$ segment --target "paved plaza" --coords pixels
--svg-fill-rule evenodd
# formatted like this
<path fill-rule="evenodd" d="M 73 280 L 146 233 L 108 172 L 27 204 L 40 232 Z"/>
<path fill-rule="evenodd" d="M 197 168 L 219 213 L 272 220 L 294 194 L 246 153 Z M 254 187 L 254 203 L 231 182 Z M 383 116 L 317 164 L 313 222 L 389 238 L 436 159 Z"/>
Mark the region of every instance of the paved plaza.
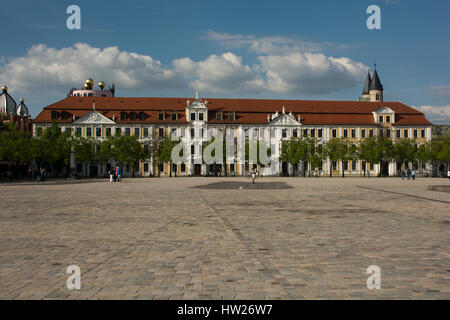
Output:
<path fill-rule="evenodd" d="M 147 178 L 125 179 L 119 184 L 110 184 L 103 180 L 57 183 L 0 185 L 1 202 L 0 217 L 0 299 L 398 299 L 450 299 L 450 193 L 426 190 L 429 184 L 450 185 L 447 179 L 420 178 L 415 181 L 403 181 L 399 178 L 259 178 L 254 186 L 249 178 Z M 68 290 L 66 269 L 71 264 L 81 268 L 81 290 Z M 381 289 L 368 290 L 366 268 L 375 264 L 381 268 Z"/>

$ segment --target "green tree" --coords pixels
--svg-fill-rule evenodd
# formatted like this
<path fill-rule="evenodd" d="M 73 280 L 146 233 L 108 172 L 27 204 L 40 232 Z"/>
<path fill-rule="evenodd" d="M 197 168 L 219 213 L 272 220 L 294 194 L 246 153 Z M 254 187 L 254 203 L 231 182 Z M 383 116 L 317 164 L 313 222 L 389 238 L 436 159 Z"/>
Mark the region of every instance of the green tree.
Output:
<path fill-rule="evenodd" d="M 126 163 L 132 167 L 132 175 L 134 178 L 135 169 L 137 165 L 140 161 L 148 159 L 150 155 L 149 149 L 144 147 L 144 145 L 140 143 L 137 136 L 127 136 L 117 135 L 112 138 L 111 150 L 112 158 L 119 162 L 122 166 Z"/>
<path fill-rule="evenodd" d="M 71 152 L 72 140 L 69 132 L 62 132 L 58 125 L 54 121 L 51 126 L 43 130 L 41 136 L 35 139 L 34 144 L 34 153 L 36 161 L 41 168 L 47 165 L 54 165 L 56 169 L 57 176 L 61 168 L 65 166 L 68 167 L 70 162 L 70 156 Z"/>
<path fill-rule="evenodd" d="M 393 144 L 393 157 L 398 167 L 404 164 L 408 164 L 410 162 L 414 162 L 416 159 L 418 155 L 417 153 L 418 151 L 415 144 L 413 140 L 409 139 L 403 139 Z"/>
<path fill-rule="evenodd" d="M 86 138 L 77 136 L 72 138 L 72 149 L 74 153 L 75 157 L 75 161 L 81 163 L 88 162 L 90 169 L 94 161 L 98 161 L 97 149 L 100 147 L 100 143 L 97 139 L 93 138 Z"/>
<path fill-rule="evenodd" d="M 32 160 L 34 156 L 33 151 L 33 145 L 30 134 L 24 133 L 16 127 L 15 123 L 12 121 L 8 124 L 7 128 L 0 133 L 0 160 L 7 161 L 13 164 L 14 166 L 24 164 L 28 164 Z"/>
<path fill-rule="evenodd" d="M 393 159 L 394 152 L 392 140 L 385 138 L 381 138 L 379 137 L 376 141 L 375 149 L 374 151 L 373 158 L 374 162 L 379 164 L 379 171 L 378 176 L 381 177 L 382 173 L 382 169 L 384 164 L 387 163 Z"/>
<path fill-rule="evenodd" d="M 342 141 L 337 138 L 333 138 L 325 144 L 325 153 L 329 159 L 330 161 L 330 167 L 329 176 L 332 177 L 332 162 L 334 161 L 338 161 L 343 158 L 343 148 Z"/>
<path fill-rule="evenodd" d="M 450 138 L 447 137 L 447 138 L 442 139 L 440 142 L 441 146 L 439 151 L 437 151 L 436 156 L 437 160 L 438 160 L 445 163 L 448 172 L 450 160 Z"/>
<path fill-rule="evenodd" d="M 370 137 L 360 142 L 358 149 L 358 157 L 359 159 L 364 161 L 364 167 L 363 165 L 364 172 L 364 176 L 366 176 L 366 171 L 367 163 L 374 163 L 376 160 L 375 155 L 376 151 L 377 143 L 376 139 L 374 137 Z M 370 177 L 370 173 L 369 172 L 368 177 Z"/>
<path fill-rule="evenodd" d="M 169 177 L 173 176 L 172 175 L 172 149 L 179 143 L 180 139 L 174 140 L 173 141 L 171 136 L 165 136 L 158 144 L 155 153 L 155 157 L 158 162 L 161 163 L 169 162 L 170 167 L 169 170 Z M 145 155 L 148 159 L 149 154 L 147 149 L 147 154 Z M 158 169 L 158 173 L 159 175 L 159 171 Z"/>

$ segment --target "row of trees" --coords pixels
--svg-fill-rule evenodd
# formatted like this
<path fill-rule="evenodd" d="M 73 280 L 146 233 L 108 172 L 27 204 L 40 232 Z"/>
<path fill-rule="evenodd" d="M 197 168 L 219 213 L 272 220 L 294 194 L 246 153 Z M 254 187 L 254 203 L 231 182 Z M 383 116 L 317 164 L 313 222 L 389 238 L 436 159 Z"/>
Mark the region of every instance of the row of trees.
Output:
<path fill-rule="evenodd" d="M 122 165 L 131 165 L 134 176 L 134 169 L 139 162 L 147 159 L 153 154 L 157 160 L 167 161 L 168 150 L 172 144 L 168 145 L 164 143 L 156 144 L 142 145 L 138 140 L 138 136 L 132 136 L 120 135 L 110 136 L 101 141 L 95 138 L 85 138 L 78 136 L 73 136 L 67 132 L 62 132 L 56 123 L 42 131 L 39 138 L 33 138 L 30 133 L 25 133 L 17 128 L 13 121 L 6 126 L 2 126 L 0 133 L 0 161 L 5 161 L 9 163 L 12 168 L 9 169 L 17 172 L 21 168 L 27 168 L 34 159 L 38 168 L 42 168 L 51 166 L 55 170 L 55 174 L 58 175 L 64 167 L 68 169 L 70 165 L 70 158 L 72 153 L 74 153 L 75 161 L 80 163 L 85 162 L 90 164 L 97 163 L 105 163 L 112 159 Z"/>
<path fill-rule="evenodd" d="M 418 146 L 414 140 L 408 139 L 404 139 L 394 143 L 390 139 L 373 137 L 363 140 L 359 145 L 353 144 L 344 139 L 331 139 L 328 143 L 318 144 L 317 138 L 305 137 L 293 138 L 282 142 L 281 161 L 296 164 L 300 162 L 307 164 L 309 163 L 309 170 L 317 168 L 328 158 L 332 161 L 343 161 L 341 162 L 361 160 L 366 163 L 379 164 L 380 166 L 391 161 L 395 161 L 398 166 L 409 163 L 415 163 L 420 160 L 423 163 L 433 163 L 434 167 L 439 163 L 444 163 L 448 166 L 450 162 L 450 138 L 437 139 Z M 306 173 L 306 165 L 303 165 L 303 177 Z M 363 165 L 364 175 L 366 175 L 366 166 Z M 332 174 L 332 168 L 330 165 L 330 177 Z M 378 170 L 381 176 L 382 170 Z M 344 176 L 344 169 L 341 174 Z"/>
<path fill-rule="evenodd" d="M 56 123 L 42 131 L 40 138 L 32 138 L 31 134 L 22 132 L 15 125 L 12 121 L 6 126 L 0 127 L 0 161 L 6 161 L 16 167 L 28 166 L 34 158 L 38 167 L 52 166 L 58 175 L 64 167 L 69 168 L 71 154 L 74 153 L 76 162 L 99 163 L 105 163 L 112 159 L 122 165 L 128 164 L 134 169 L 139 162 L 153 157 L 156 161 L 170 163 L 170 176 L 172 172 L 172 160 L 171 153 L 173 148 L 179 141 L 172 141 L 170 135 L 145 145 L 141 144 L 136 136 L 117 135 L 108 137 L 103 140 L 73 136 L 67 132 L 62 132 Z M 366 163 L 379 164 L 394 161 L 399 165 L 411 162 L 431 163 L 436 167 L 438 163 L 444 163 L 448 167 L 450 160 L 450 137 L 436 139 L 418 146 L 414 140 L 404 139 L 393 144 L 391 139 L 381 138 L 367 138 L 358 145 L 351 144 L 345 139 L 332 139 L 327 143 L 319 144 L 317 138 L 305 137 L 287 139 L 282 142 L 281 161 L 293 164 L 304 163 L 302 173 L 304 177 L 307 170 L 318 168 L 328 158 L 332 161 L 349 161 L 362 160 Z M 249 156 L 249 144 L 247 140 L 245 148 L 245 156 L 247 161 Z M 226 143 L 224 140 L 223 149 L 223 163 L 226 163 Z M 257 149 L 258 158 L 260 146 L 258 142 Z M 203 149 L 208 145 L 204 144 Z"/>

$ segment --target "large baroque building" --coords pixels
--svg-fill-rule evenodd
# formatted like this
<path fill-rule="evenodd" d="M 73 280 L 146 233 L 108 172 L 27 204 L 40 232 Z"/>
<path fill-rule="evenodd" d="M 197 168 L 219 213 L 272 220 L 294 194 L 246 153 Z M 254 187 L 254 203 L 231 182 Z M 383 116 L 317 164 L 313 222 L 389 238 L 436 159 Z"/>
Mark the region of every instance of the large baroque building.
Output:
<path fill-rule="evenodd" d="M 208 175 L 213 171 L 213 165 L 202 162 L 202 145 L 208 141 L 211 136 L 232 135 L 236 141 L 243 139 L 263 139 L 269 142 L 272 149 L 272 159 L 279 160 L 282 141 L 294 137 L 307 136 L 316 138 L 319 144 L 326 142 L 333 138 L 343 138 L 355 144 L 368 137 L 386 137 L 392 139 L 394 143 L 401 139 L 415 139 L 418 145 L 431 140 L 431 124 L 425 117 L 423 113 L 400 102 L 383 102 L 383 87 L 376 70 L 372 76 L 368 73 L 362 96 L 358 101 L 271 100 L 253 99 L 201 99 L 196 91 L 195 98 L 114 97 L 114 87 L 104 91 L 104 82 L 99 83 L 100 90 L 94 90 L 92 79 L 87 80 L 84 90 L 73 90 L 68 97 L 44 108 L 34 121 L 33 134 L 38 136 L 41 130 L 55 122 L 65 131 L 85 137 L 93 137 L 103 139 L 118 132 L 128 135 L 137 135 L 144 145 L 150 145 L 162 137 L 169 135 L 180 138 L 188 153 L 187 161 L 180 163 L 173 163 L 172 171 L 179 175 Z M 244 156 L 235 152 L 232 158 L 228 159 L 222 171 L 230 175 L 241 175 L 256 167 L 262 175 L 298 175 L 302 164 L 293 165 L 279 161 L 276 166 L 264 167 L 245 160 Z M 374 175 L 382 169 L 378 164 L 366 164 L 361 161 L 331 161 L 327 159 L 312 172 L 317 175 L 327 175 L 331 170 L 333 175 L 340 175 L 343 169 L 347 175 L 362 175 L 365 166 L 367 171 Z M 169 171 L 169 163 L 159 163 L 152 158 L 139 164 L 138 174 L 143 176 L 154 175 L 167 175 Z M 104 175 L 115 162 L 90 166 L 86 163 L 74 163 L 72 158 L 73 170 L 81 175 Z M 394 162 L 383 167 L 384 174 L 395 175 L 399 169 Z M 125 175 L 131 175 L 130 169 L 127 165 L 124 171 Z M 218 165 L 214 165 L 215 173 Z"/>

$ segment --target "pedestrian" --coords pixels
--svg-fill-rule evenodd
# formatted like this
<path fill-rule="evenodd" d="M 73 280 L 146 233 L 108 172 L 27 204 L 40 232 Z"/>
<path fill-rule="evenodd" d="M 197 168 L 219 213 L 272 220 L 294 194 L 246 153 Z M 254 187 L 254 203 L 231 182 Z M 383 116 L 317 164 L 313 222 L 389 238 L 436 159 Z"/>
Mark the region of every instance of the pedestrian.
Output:
<path fill-rule="evenodd" d="M 111 183 L 113 183 L 114 177 L 114 173 L 112 167 L 109 171 L 110 180 L 108 181 Z"/>
<path fill-rule="evenodd" d="M 252 180 L 253 185 L 255 182 L 256 175 L 257 173 L 256 169 L 253 169 L 251 174 Z"/>
<path fill-rule="evenodd" d="M 30 166 L 28 169 L 28 173 L 27 173 L 29 181 L 31 182 L 32 180 L 33 172 L 32 174 L 32 169 Z"/>
<path fill-rule="evenodd" d="M 410 180 L 411 172 L 409 168 L 407 170 L 407 180 Z"/>
<path fill-rule="evenodd" d="M 403 181 L 405 177 L 405 173 L 404 170 L 401 170 L 401 178 Z"/>
<path fill-rule="evenodd" d="M 415 177 L 416 173 L 414 169 L 413 169 L 411 173 L 413 181 L 414 179 L 415 181 Z"/>
<path fill-rule="evenodd" d="M 122 176 L 122 168 L 119 166 L 117 170 L 118 183 L 119 181 L 119 184 Z"/>
<path fill-rule="evenodd" d="M 450 178 L 450 166 L 449 166 L 447 174 L 448 178 L 449 180 Z"/>
<path fill-rule="evenodd" d="M 115 166 L 113 171 L 114 177 L 113 176 L 114 182 L 115 184 L 117 181 L 117 166 Z"/>

